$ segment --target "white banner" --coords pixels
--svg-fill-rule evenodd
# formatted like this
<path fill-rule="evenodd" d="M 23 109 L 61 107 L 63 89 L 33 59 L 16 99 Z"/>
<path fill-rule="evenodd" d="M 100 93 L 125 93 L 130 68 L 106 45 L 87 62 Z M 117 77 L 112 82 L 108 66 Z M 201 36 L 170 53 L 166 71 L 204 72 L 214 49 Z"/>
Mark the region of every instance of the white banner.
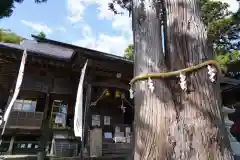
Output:
<path fill-rule="evenodd" d="M 86 69 L 88 61 L 87 60 L 82 70 L 80 78 L 79 83 L 77 94 L 75 107 L 74 118 L 74 133 L 75 137 L 81 137 L 82 139 L 82 130 L 83 124 L 82 126 L 83 118 L 83 85 L 85 74 Z"/>
<path fill-rule="evenodd" d="M 25 65 L 27 57 L 27 53 L 26 48 L 23 53 L 23 54 L 20 66 L 18 75 L 16 83 L 14 92 L 11 100 L 7 107 L 7 108 L 4 114 L 4 118 L 3 119 L 5 123 L 4 126 L 2 133 L 3 135 L 7 122 L 9 116 L 14 103 L 16 100 L 19 93 L 23 78 Z"/>

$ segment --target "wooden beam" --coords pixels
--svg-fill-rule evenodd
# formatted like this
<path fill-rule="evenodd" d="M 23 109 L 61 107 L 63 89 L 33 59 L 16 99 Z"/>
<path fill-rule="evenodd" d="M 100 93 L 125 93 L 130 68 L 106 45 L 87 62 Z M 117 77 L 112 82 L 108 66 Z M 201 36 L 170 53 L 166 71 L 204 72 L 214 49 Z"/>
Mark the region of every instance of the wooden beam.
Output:
<path fill-rule="evenodd" d="M 223 92 L 226 90 L 228 90 L 234 87 L 231 85 L 226 85 L 228 86 L 223 86 L 220 88 L 222 93 Z"/>
<path fill-rule="evenodd" d="M 45 149 L 47 142 L 48 139 L 50 135 L 48 134 L 50 134 L 49 121 L 47 118 L 47 112 L 49 107 L 50 99 L 50 95 L 48 92 L 46 95 L 45 101 L 45 105 L 44 109 L 43 118 L 41 129 L 40 146 L 40 153 L 38 155 L 38 160 L 44 160 L 46 155 L 45 154 Z"/>
<path fill-rule="evenodd" d="M 111 72 L 113 73 L 109 72 L 108 72 L 100 70 L 92 70 L 93 73 L 92 76 L 97 76 L 104 77 L 108 78 L 121 80 L 129 82 L 132 78 L 132 76 L 126 75 L 122 73 L 120 74 L 122 74 L 121 78 L 118 79 L 116 76 L 117 72 Z"/>
<path fill-rule="evenodd" d="M 9 52 L 5 53 L 7 52 L 2 52 L 2 49 L 0 53 L 0 58 L 8 62 L 15 62 L 16 60 L 21 58 L 21 55 L 20 54 L 17 56 L 12 53 L 13 52 Z"/>
<path fill-rule="evenodd" d="M 94 68 L 105 71 L 111 72 L 122 73 L 122 74 L 132 76 L 133 74 L 133 66 L 128 64 L 124 64 L 124 65 L 116 63 L 103 61 L 91 60 L 89 62 L 89 66 L 92 68 Z"/>
<path fill-rule="evenodd" d="M 220 83 L 224 83 L 234 85 L 240 85 L 240 80 L 232 78 L 221 76 L 219 78 Z"/>
<path fill-rule="evenodd" d="M 89 121 L 88 123 L 89 117 L 89 112 L 91 100 L 92 86 L 91 84 L 88 84 L 87 87 L 85 102 L 84 112 L 83 123 L 82 137 L 81 152 L 81 159 L 84 159 L 83 155 L 85 143 L 85 140 L 89 138 L 87 137 L 85 139 L 85 135 L 89 136 L 88 135 L 87 132 L 88 131 L 88 127 Z"/>
<path fill-rule="evenodd" d="M 12 63 L 12 61 L 6 60 L 8 59 L 0 58 L 0 62 L 1 64 Z"/>
<path fill-rule="evenodd" d="M 92 83 L 93 86 L 98 87 L 112 88 L 116 88 L 125 90 L 129 90 L 129 86 L 119 81 L 111 80 L 107 80 L 109 81 L 96 81 Z"/>

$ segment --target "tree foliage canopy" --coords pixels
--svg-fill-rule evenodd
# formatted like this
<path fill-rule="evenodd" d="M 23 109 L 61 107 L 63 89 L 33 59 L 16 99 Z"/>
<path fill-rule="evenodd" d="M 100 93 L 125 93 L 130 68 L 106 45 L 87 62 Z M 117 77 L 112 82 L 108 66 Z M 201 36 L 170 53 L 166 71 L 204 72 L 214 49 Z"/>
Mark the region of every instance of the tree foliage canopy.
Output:
<path fill-rule="evenodd" d="M 240 10 L 237 11 L 239 12 L 233 13 L 228 10 L 229 6 L 227 3 L 207 0 L 201 0 L 201 13 L 202 19 L 207 28 L 208 34 L 208 38 L 212 40 L 215 45 L 214 48 L 215 52 L 228 52 L 231 50 L 240 48 L 240 43 L 237 41 L 240 37 L 239 33 L 240 31 Z"/>
<path fill-rule="evenodd" d="M 25 0 L 1 0 L 0 3 L 0 19 L 2 19 L 2 18 L 11 16 L 15 7 L 15 3 L 21 3 Z M 36 3 L 42 3 L 48 1 L 46 0 L 35 0 Z"/>
<path fill-rule="evenodd" d="M 216 59 L 222 67 L 224 67 L 233 62 L 238 61 L 240 60 L 239 50 L 238 52 L 238 50 L 234 50 L 234 51 L 223 54 L 220 54 L 216 56 Z"/>
<path fill-rule="evenodd" d="M 38 37 L 43 39 L 46 38 L 46 34 L 42 31 L 38 34 Z"/>
<path fill-rule="evenodd" d="M 0 29 L 0 42 L 11 43 L 20 44 L 20 43 L 23 39 L 22 37 L 17 35 L 17 34 L 12 32 L 8 30 Z"/>
<path fill-rule="evenodd" d="M 133 49 L 133 44 L 130 44 L 125 50 L 125 52 L 124 57 L 130 60 L 134 60 L 133 50 L 134 48 Z"/>
<path fill-rule="evenodd" d="M 223 66 L 229 63 L 234 60 L 238 60 L 238 58 L 232 58 L 237 56 L 240 57 L 237 50 L 240 50 L 240 40 L 239 42 L 240 36 L 240 11 L 233 13 L 229 11 L 229 4 L 218 1 L 204 0 L 200 0 L 201 15 L 202 19 L 206 27 L 208 34 L 208 39 L 213 43 L 214 51 L 218 56 L 216 58 Z M 109 6 L 116 14 L 117 12 L 114 7 L 117 3 L 122 7 L 127 9 L 131 11 L 129 6 L 130 6 L 129 0 L 114 0 Z M 133 60 L 133 46 L 131 43 L 125 51 L 125 57 Z"/>

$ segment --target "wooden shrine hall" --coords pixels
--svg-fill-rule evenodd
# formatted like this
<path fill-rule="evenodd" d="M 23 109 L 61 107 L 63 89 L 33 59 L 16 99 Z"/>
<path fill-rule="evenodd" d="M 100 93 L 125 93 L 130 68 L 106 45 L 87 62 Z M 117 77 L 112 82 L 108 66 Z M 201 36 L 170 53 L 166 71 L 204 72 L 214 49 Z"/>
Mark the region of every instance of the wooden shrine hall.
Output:
<path fill-rule="evenodd" d="M 121 57 L 71 45 L 51 40 L 39 38 L 33 35 L 36 40 L 24 40 L 21 45 L 4 43 L 0 43 L 0 106 L 1 112 L 4 112 L 6 106 L 13 96 L 20 65 L 24 50 L 26 49 L 27 55 L 21 88 L 10 113 L 1 143 L 1 154 L 36 154 L 44 149 L 49 156 L 60 156 L 69 157 L 78 156 L 83 150 L 85 155 L 93 157 L 108 156 L 118 156 L 125 155 L 130 152 L 133 115 L 133 101 L 128 99 L 128 84 L 133 74 L 133 62 Z M 82 67 L 88 59 L 88 66 L 85 75 L 85 79 L 83 87 L 83 113 L 84 139 L 76 138 L 73 133 L 73 119 L 77 90 Z M 0 126 L 3 128 L 4 124 Z"/>
<path fill-rule="evenodd" d="M 132 142 L 132 126 L 134 114 L 133 105 L 133 101 L 128 98 L 129 82 L 133 76 L 133 62 L 121 57 L 92 50 L 68 44 L 39 37 L 32 35 L 35 40 L 24 40 L 20 45 L 16 44 L 0 43 L 0 113 L 5 112 L 6 107 L 14 96 L 15 88 L 19 70 L 24 51 L 25 49 L 27 54 L 25 67 L 21 87 L 8 118 L 6 125 L 2 122 L 1 129 L 5 128 L 4 134 L 1 141 L 0 152 L 5 155 L 10 154 L 18 155 L 23 154 L 37 155 L 40 151 L 45 151 L 47 156 L 64 157 L 75 157 L 81 154 L 88 157 L 126 157 L 131 154 Z M 81 71 L 86 61 L 88 61 L 83 88 L 82 124 L 83 130 L 82 139 L 74 136 L 73 131 L 73 118 L 77 92 Z M 240 81 L 223 77 L 221 82 L 225 88 L 232 86 L 240 86 Z"/>

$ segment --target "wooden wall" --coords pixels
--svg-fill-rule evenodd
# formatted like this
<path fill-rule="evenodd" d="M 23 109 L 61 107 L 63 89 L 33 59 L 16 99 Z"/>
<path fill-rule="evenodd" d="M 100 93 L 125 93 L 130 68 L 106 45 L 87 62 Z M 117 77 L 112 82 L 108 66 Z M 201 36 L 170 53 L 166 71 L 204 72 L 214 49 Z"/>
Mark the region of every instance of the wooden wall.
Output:
<path fill-rule="evenodd" d="M 7 89 L 11 89 L 13 85 L 15 78 L 16 77 L 18 72 L 19 64 L 15 63 L 2 63 L 4 64 L 0 64 L 0 84 L 3 88 Z"/>
<path fill-rule="evenodd" d="M 5 107 L 8 100 L 9 94 L 11 89 L 14 85 L 18 70 L 19 64 L 15 63 L 1 63 L 0 66 L 0 108 L 3 109 Z"/>
<path fill-rule="evenodd" d="M 31 90 L 43 92 L 50 92 L 60 94 L 71 94 L 73 93 L 76 86 L 75 85 L 75 80 L 74 82 L 71 78 L 71 73 L 62 71 L 62 72 L 56 69 L 56 70 L 39 69 L 28 66 L 25 70 L 25 72 L 22 85 L 22 90 Z"/>

